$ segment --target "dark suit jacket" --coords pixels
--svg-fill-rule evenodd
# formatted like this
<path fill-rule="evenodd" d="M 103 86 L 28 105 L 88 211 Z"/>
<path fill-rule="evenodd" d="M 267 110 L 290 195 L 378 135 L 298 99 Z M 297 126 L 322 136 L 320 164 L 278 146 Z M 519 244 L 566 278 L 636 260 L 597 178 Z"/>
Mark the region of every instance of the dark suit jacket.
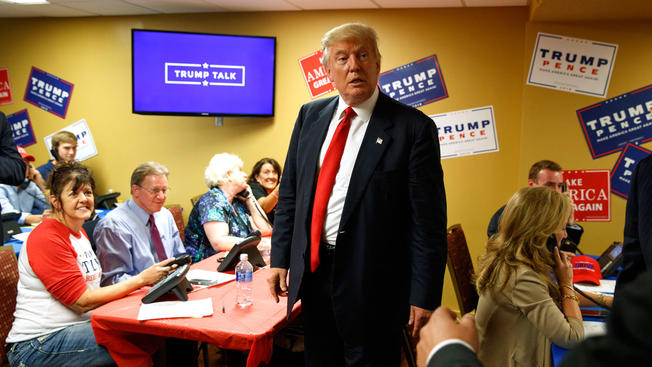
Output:
<path fill-rule="evenodd" d="M 650 365 L 650 351 L 652 351 L 652 292 L 649 287 L 652 282 L 652 271 L 648 270 L 625 288 L 620 291 L 615 299 L 611 313 L 607 321 L 607 334 L 603 336 L 588 338 L 569 351 L 559 367 L 646 366 Z M 457 344 L 450 344 L 439 350 L 430 361 L 427 367 L 444 367 L 481 366 L 474 353 L 464 346 Z"/>
<path fill-rule="evenodd" d="M 16 186 L 23 182 L 25 176 L 26 166 L 17 150 L 8 121 L 4 113 L 0 112 L 0 183 Z"/>
<path fill-rule="evenodd" d="M 21 184 L 25 178 L 26 166 L 17 150 L 8 121 L 4 113 L 0 112 L 0 183 L 15 186 Z M 0 222 L 0 230 L 2 229 Z"/>
<path fill-rule="evenodd" d="M 652 263 L 652 155 L 640 161 L 637 165 L 632 176 L 626 210 L 623 247 L 623 267 L 616 284 L 617 291 L 633 280 L 640 274 L 646 271 Z"/>
<path fill-rule="evenodd" d="M 446 204 L 436 127 L 432 120 L 419 111 L 399 103 L 380 93 L 354 166 L 341 218 L 334 262 L 335 293 L 333 299 L 335 317 L 353 333 L 370 324 L 405 322 L 409 313 L 409 304 L 433 310 L 440 304 L 446 259 Z M 272 240 L 272 267 L 289 268 L 288 312 L 301 296 L 301 286 L 305 275 L 310 272 L 309 260 L 310 224 L 320 150 L 339 99 L 334 97 L 308 103 L 301 108 L 293 131 L 283 172 Z"/>

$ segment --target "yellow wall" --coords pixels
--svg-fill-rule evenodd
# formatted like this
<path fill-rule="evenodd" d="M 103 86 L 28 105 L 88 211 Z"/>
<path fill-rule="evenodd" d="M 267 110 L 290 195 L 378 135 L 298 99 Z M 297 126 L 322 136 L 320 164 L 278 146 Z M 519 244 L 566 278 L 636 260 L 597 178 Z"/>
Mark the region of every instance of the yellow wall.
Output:
<path fill-rule="evenodd" d="M 640 76 L 651 58 L 638 60 L 650 38 L 650 25 L 562 25 L 528 24 L 528 8 L 485 8 L 235 13 L 46 19 L 3 19 L 0 23 L 0 43 L 4 46 L 0 58 L 0 67 L 9 67 L 15 102 L 0 109 L 7 114 L 28 108 L 38 143 L 26 149 L 36 156 L 39 164 L 47 158 L 43 137 L 82 118 L 88 122 L 100 155 L 85 161 L 95 172 L 99 194 L 111 189 L 123 192 L 121 199 L 128 199 L 130 173 L 138 163 L 156 159 L 171 170 L 169 203 L 180 203 L 189 212 L 189 198 L 205 191 L 203 170 L 213 154 L 225 151 L 239 154 L 247 170 L 263 155 L 283 161 L 298 108 L 310 99 L 296 60 L 318 49 L 321 35 L 334 26 L 351 20 L 371 24 L 379 32 L 382 57 L 381 70 L 387 70 L 432 54 L 437 55 L 450 97 L 420 108 L 426 115 L 489 105 L 494 105 L 500 152 L 445 160 L 443 164 L 447 195 L 449 224 L 459 223 L 463 225 L 474 261 L 483 251 L 486 227 L 490 217 L 525 180 L 527 168 L 534 160 L 546 157 L 557 160 L 568 168 L 611 168 L 616 156 L 591 161 L 574 115 L 575 109 L 597 102 L 597 98 L 524 86 L 525 72 L 529 63 L 536 31 L 544 31 L 620 44 L 609 96 L 617 95 L 649 82 L 650 71 Z M 276 115 L 271 118 L 224 118 L 224 127 L 215 127 L 213 118 L 144 116 L 131 114 L 131 28 L 138 28 L 273 36 L 277 37 Z M 75 84 L 66 120 L 21 101 L 31 65 L 43 69 Z M 587 243 L 595 241 L 596 253 L 609 240 L 622 237 L 623 200 L 612 195 L 614 223 L 587 224 Z M 443 302 L 456 309 L 457 304 L 447 275 Z"/>
<path fill-rule="evenodd" d="M 590 154 L 578 121 L 576 110 L 604 100 L 596 97 L 531 86 L 524 86 L 523 101 L 523 120 L 520 150 L 519 177 L 523 177 L 522 183 L 525 184 L 529 167 L 534 161 L 547 158 L 558 162 L 566 169 L 612 169 L 620 153 L 613 154 L 593 160 Z M 537 32 L 543 32 L 610 43 L 618 44 L 618 50 L 608 91 L 607 98 L 611 98 L 644 86 L 652 82 L 652 53 L 647 46 L 652 42 L 652 22 L 631 22 L 615 23 L 598 22 L 592 23 L 529 23 L 526 28 L 526 45 L 524 64 L 528 67 L 533 50 Z M 585 230 L 580 247 L 587 253 L 600 254 L 612 241 L 622 241 L 623 234 L 626 200 L 611 194 L 611 222 L 588 222 L 582 224 Z M 643 145 L 648 148 L 652 147 L 651 142 Z"/>

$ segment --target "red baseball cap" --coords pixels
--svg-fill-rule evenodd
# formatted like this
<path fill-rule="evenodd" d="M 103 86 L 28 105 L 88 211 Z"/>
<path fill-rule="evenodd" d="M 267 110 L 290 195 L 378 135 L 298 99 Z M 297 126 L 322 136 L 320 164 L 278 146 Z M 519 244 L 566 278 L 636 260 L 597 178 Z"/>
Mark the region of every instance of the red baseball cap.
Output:
<path fill-rule="evenodd" d="M 23 160 L 25 160 L 33 162 L 35 161 L 35 159 L 32 155 L 28 154 L 24 148 L 20 146 L 17 146 L 17 149 L 21 156 Z"/>
<path fill-rule="evenodd" d="M 573 283 L 583 282 L 587 282 L 595 284 L 600 286 L 600 279 L 602 279 L 602 276 L 599 263 L 596 260 L 589 256 L 583 255 L 573 256 L 570 261 L 573 267 Z"/>

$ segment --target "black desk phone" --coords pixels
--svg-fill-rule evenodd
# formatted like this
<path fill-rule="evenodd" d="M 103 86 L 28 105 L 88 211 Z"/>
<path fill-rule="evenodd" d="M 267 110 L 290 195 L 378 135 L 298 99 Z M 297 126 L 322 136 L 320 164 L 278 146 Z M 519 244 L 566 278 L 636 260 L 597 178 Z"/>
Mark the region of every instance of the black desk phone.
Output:
<path fill-rule="evenodd" d="M 234 269 L 239 261 L 239 255 L 242 253 L 248 253 L 249 262 L 256 267 L 263 267 L 266 265 L 259 251 L 256 246 L 258 245 L 261 239 L 259 231 L 253 231 L 249 236 L 238 243 L 229 251 L 227 256 L 223 259 L 217 269 L 218 272 L 224 272 Z"/>
<path fill-rule="evenodd" d="M 183 255 L 178 257 L 167 265 L 177 264 L 178 266 L 175 270 L 154 284 L 148 292 L 142 299 L 142 303 L 151 303 L 157 300 L 164 295 L 169 292 L 175 295 L 180 301 L 188 301 L 187 293 L 193 290 L 192 286 L 185 276 L 189 269 L 191 259 L 189 255 Z"/>
<path fill-rule="evenodd" d="M 606 278 L 615 274 L 618 268 L 622 263 L 622 242 L 613 242 L 602 254 L 598 259 L 598 262 L 600 266 L 603 278 Z"/>

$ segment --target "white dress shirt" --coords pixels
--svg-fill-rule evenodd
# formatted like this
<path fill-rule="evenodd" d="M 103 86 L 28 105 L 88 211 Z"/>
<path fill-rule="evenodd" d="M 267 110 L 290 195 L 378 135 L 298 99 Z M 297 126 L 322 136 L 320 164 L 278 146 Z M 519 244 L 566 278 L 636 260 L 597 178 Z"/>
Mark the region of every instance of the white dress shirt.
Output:
<path fill-rule="evenodd" d="M 333 189 L 327 205 L 322 233 L 322 240 L 335 246 L 341 217 L 350 180 L 355 162 L 379 94 L 377 87 L 371 97 L 358 106 L 352 107 L 356 114 L 352 120 L 346 143 L 335 180 Z M 338 102 L 338 106 L 331 120 L 327 134 L 320 151 L 319 164 L 320 169 L 325 156 L 337 126 L 344 117 L 344 110 L 349 107 L 340 96 Z"/>

